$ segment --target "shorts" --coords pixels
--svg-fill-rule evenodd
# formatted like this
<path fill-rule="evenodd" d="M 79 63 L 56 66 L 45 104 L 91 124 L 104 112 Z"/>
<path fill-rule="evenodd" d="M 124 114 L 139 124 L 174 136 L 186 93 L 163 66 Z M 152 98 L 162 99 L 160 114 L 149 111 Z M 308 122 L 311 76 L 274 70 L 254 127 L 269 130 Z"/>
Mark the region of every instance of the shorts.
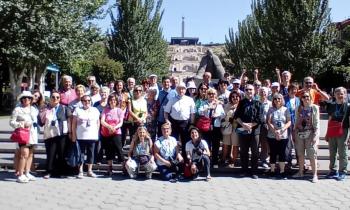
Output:
<path fill-rule="evenodd" d="M 317 152 L 318 146 L 316 145 L 312 145 L 313 137 L 314 137 L 312 132 L 308 138 L 300 138 L 297 131 L 296 135 L 295 144 L 298 156 L 299 155 L 304 155 L 306 150 L 307 157 L 310 159 L 317 159 Z"/>
<path fill-rule="evenodd" d="M 223 144 L 226 145 L 239 146 L 239 142 L 238 137 L 236 133 L 236 132 L 233 131 L 230 135 L 223 135 Z"/>
<path fill-rule="evenodd" d="M 29 149 L 32 149 L 36 146 L 33 144 L 18 144 L 18 148 L 25 147 Z"/>

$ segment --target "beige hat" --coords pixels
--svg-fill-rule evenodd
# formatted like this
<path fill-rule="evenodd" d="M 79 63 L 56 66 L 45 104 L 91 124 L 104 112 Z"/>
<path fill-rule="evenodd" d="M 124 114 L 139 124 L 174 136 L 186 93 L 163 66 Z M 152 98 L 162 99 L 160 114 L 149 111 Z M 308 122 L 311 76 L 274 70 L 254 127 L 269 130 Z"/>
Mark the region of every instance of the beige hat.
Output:
<path fill-rule="evenodd" d="M 187 87 L 185 88 L 190 89 L 196 89 L 196 85 L 195 85 L 194 81 L 190 81 L 187 83 Z"/>
<path fill-rule="evenodd" d="M 187 88 L 184 82 L 180 82 L 177 86 L 177 88 L 183 87 L 183 88 L 187 89 Z"/>

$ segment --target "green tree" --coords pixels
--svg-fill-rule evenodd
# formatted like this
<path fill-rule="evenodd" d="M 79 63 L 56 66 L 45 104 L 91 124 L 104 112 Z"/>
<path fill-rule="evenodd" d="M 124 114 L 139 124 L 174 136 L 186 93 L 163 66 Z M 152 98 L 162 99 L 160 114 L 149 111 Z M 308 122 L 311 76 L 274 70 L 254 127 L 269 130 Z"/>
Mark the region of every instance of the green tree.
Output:
<path fill-rule="evenodd" d="M 338 47 L 344 51 L 344 53 L 341 59 L 341 60 L 335 68 L 335 73 L 340 74 L 343 76 L 345 81 L 348 82 L 350 81 L 350 25 L 347 26 L 341 29 L 340 34 L 340 36 L 338 42 Z"/>
<path fill-rule="evenodd" d="M 121 62 L 124 68 L 124 78 L 133 77 L 140 81 L 142 79 L 151 73 L 155 73 L 159 75 L 165 74 L 169 64 L 166 56 L 167 44 L 162 35 L 162 30 L 160 27 L 163 11 L 161 11 L 162 0 L 157 1 L 151 0 L 117 0 L 117 17 L 115 18 L 112 12 L 110 13 L 112 21 L 112 28 L 110 33 L 107 47 L 110 57 Z"/>
<path fill-rule="evenodd" d="M 69 63 L 70 59 L 84 52 L 87 46 L 98 37 L 99 31 L 92 25 L 87 22 L 101 14 L 100 8 L 107 0 L 77 0 L 73 1 L 61 0 L 47 0 L 37 1 L 19 0 L 15 1 L 3 0 L 0 3 L 0 12 L 2 16 L 0 20 L 0 29 L 1 33 L 0 42 L 0 55 L 1 63 L 6 63 L 10 74 L 10 82 L 14 97 L 18 95 L 20 91 L 20 85 L 25 74 L 29 77 L 32 86 L 35 80 L 41 85 L 45 76 L 46 66 L 51 63 L 56 63 L 63 67 L 65 63 Z"/>
<path fill-rule="evenodd" d="M 307 75 L 314 76 L 326 71 L 331 70 L 333 65 L 339 61 L 341 56 L 341 51 L 333 44 L 337 35 L 335 27 L 330 23 L 330 10 L 328 6 L 328 0 L 254 0 L 252 3 L 252 13 L 243 21 L 239 23 L 238 32 L 234 33 L 232 29 L 229 29 L 229 35 L 226 39 L 226 48 L 228 53 L 228 57 L 240 68 L 246 67 L 251 68 L 260 67 L 264 76 L 271 76 L 276 66 L 281 68 L 290 70 L 293 74 L 293 79 L 300 79 Z"/>

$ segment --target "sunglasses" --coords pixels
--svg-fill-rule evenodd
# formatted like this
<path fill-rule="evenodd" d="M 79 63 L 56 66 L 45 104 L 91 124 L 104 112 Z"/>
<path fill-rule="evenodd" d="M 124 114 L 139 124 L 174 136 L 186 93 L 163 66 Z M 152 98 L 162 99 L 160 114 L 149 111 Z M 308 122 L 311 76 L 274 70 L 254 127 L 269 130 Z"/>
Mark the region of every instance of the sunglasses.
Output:
<path fill-rule="evenodd" d="M 259 84 L 254 84 L 254 86 L 258 87 L 262 86 Z"/>
<path fill-rule="evenodd" d="M 82 100 L 82 102 L 90 102 L 92 100 Z"/>
<path fill-rule="evenodd" d="M 305 96 L 302 96 L 302 98 L 309 98 L 311 97 L 307 95 L 303 95 Z"/>
<path fill-rule="evenodd" d="M 305 84 L 312 84 L 314 82 L 305 82 Z"/>
<path fill-rule="evenodd" d="M 280 98 L 275 98 L 272 100 L 283 100 Z"/>
<path fill-rule="evenodd" d="M 134 92 L 142 92 L 142 90 L 141 90 L 137 89 L 139 90 L 134 90 Z"/>
<path fill-rule="evenodd" d="M 58 96 L 51 96 L 52 99 L 60 99 L 60 97 Z"/>
<path fill-rule="evenodd" d="M 25 96 L 20 99 L 32 99 L 32 97 Z"/>
<path fill-rule="evenodd" d="M 245 89 L 245 91 L 252 91 L 254 89 Z"/>

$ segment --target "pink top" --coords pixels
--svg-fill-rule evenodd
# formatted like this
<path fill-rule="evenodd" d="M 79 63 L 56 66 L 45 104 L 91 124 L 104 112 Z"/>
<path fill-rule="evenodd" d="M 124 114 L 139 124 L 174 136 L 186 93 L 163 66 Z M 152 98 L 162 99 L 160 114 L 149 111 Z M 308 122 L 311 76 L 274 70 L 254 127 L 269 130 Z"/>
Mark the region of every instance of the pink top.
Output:
<path fill-rule="evenodd" d="M 109 109 L 111 108 L 107 107 L 103 110 L 101 117 L 101 118 L 104 117 L 106 123 L 111 124 L 109 123 L 119 124 L 120 121 L 123 121 L 124 116 L 124 112 L 119 108 Z M 121 130 L 119 127 L 116 131 L 116 134 L 121 134 Z"/>
<path fill-rule="evenodd" d="M 74 89 L 70 89 L 66 91 L 63 91 L 65 90 L 60 91 L 60 103 L 63 105 L 69 106 L 67 105 L 69 104 L 77 98 L 77 97 L 76 93 Z"/>

